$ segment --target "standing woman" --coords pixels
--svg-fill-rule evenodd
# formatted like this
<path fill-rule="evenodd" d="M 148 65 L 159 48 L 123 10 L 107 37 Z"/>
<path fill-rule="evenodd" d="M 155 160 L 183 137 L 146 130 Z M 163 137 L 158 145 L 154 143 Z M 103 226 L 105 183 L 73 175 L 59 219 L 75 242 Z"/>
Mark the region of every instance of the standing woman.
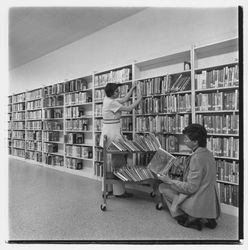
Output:
<path fill-rule="evenodd" d="M 100 139 L 100 146 L 103 147 L 104 134 L 107 136 L 107 141 L 106 146 L 110 145 L 111 142 L 116 139 L 123 138 L 121 130 L 121 125 L 120 120 L 122 111 L 131 112 L 140 102 L 143 96 L 139 96 L 137 100 L 132 104 L 128 106 L 122 105 L 129 100 L 135 87 L 134 85 L 124 98 L 119 98 L 119 85 L 115 83 L 108 83 L 105 88 L 105 93 L 106 95 L 103 102 L 102 114 L 103 116 L 103 122 L 102 131 Z M 121 182 L 117 184 L 113 184 L 113 193 L 116 197 L 123 198 L 131 197 L 133 195 L 125 192 L 125 185 Z M 123 155 L 112 155 L 112 167 L 122 167 L 126 163 Z"/>

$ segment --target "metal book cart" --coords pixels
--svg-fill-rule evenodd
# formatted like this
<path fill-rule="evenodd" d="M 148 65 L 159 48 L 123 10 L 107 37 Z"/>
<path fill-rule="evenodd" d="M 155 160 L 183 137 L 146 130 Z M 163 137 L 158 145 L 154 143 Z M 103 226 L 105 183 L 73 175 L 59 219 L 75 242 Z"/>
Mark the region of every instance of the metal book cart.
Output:
<path fill-rule="evenodd" d="M 116 179 L 112 173 L 107 173 L 107 166 L 108 164 L 107 159 L 107 155 L 110 154 L 123 154 L 134 153 L 132 154 L 138 153 L 142 153 L 140 152 L 142 151 L 135 151 L 129 152 L 131 151 L 126 151 L 108 150 L 106 147 L 107 136 L 105 134 L 104 138 L 103 157 L 103 172 L 102 183 L 103 189 L 102 194 L 103 202 L 100 207 L 101 211 L 106 211 L 107 201 L 108 196 L 109 194 L 107 190 L 107 185 L 110 184 L 116 184 L 124 181 L 116 177 Z M 153 199 L 156 195 L 157 184 L 157 180 L 153 179 L 145 179 L 147 180 L 142 180 L 138 182 L 130 181 L 126 181 L 124 182 L 125 184 L 132 183 L 138 184 L 146 186 L 152 187 L 152 192 L 150 192 L 150 195 Z M 142 152 L 143 153 L 148 153 L 146 152 Z"/>

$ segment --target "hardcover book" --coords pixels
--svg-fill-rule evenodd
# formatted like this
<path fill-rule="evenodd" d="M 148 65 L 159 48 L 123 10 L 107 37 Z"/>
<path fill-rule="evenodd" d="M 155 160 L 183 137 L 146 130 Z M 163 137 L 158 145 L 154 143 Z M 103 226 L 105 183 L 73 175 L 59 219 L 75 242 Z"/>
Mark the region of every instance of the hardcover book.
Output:
<path fill-rule="evenodd" d="M 159 148 L 148 165 L 148 169 L 157 175 L 168 175 L 171 168 L 176 160 L 176 157 L 175 157 L 165 150 L 161 148 Z"/>

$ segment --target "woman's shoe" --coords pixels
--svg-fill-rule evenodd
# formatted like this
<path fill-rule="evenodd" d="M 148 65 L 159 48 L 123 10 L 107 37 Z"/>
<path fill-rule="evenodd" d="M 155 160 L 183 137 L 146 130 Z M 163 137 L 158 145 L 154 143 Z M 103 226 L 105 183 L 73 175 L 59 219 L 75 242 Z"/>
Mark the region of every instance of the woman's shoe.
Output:
<path fill-rule="evenodd" d="M 209 228 L 212 229 L 216 228 L 217 224 L 217 223 L 215 219 L 207 219 L 207 221 L 204 225 Z"/>
<path fill-rule="evenodd" d="M 188 217 L 187 220 L 183 223 L 182 221 L 178 221 L 179 224 L 185 227 L 196 229 L 196 230 L 201 231 L 202 229 L 202 224 L 200 219 L 195 219 L 191 220 L 190 221 Z"/>
<path fill-rule="evenodd" d="M 133 194 L 131 193 L 126 192 L 121 195 L 115 195 L 115 197 L 120 198 L 128 198 L 133 197 Z"/>
<path fill-rule="evenodd" d="M 188 215 L 187 214 L 184 214 L 180 215 L 175 217 L 175 218 L 180 225 L 180 223 L 184 224 L 186 221 L 188 217 Z"/>

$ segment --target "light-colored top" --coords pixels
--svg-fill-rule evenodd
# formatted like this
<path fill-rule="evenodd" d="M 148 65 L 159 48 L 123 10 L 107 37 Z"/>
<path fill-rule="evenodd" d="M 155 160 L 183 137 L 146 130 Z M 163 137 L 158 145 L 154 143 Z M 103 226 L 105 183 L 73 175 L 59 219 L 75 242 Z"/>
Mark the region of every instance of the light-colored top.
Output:
<path fill-rule="evenodd" d="M 108 148 L 108 146 L 113 140 L 122 138 L 121 128 L 120 119 L 121 115 L 121 111 L 119 111 L 120 107 L 122 107 L 122 104 L 118 102 L 118 99 L 114 99 L 106 97 L 105 97 L 103 102 L 103 106 L 102 110 L 103 118 L 102 132 L 100 138 L 100 146 L 103 147 L 104 141 L 103 143 L 104 137 L 103 139 L 104 135 L 107 135 L 107 141 L 106 145 Z"/>
<path fill-rule="evenodd" d="M 121 115 L 121 111 L 119 111 L 120 107 L 124 106 L 119 102 L 118 103 L 118 99 L 114 99 L 107 97 L 105 97 L 103 101 L 103 106 L 102 110 L 103 120 L 120 120 Z"/>

